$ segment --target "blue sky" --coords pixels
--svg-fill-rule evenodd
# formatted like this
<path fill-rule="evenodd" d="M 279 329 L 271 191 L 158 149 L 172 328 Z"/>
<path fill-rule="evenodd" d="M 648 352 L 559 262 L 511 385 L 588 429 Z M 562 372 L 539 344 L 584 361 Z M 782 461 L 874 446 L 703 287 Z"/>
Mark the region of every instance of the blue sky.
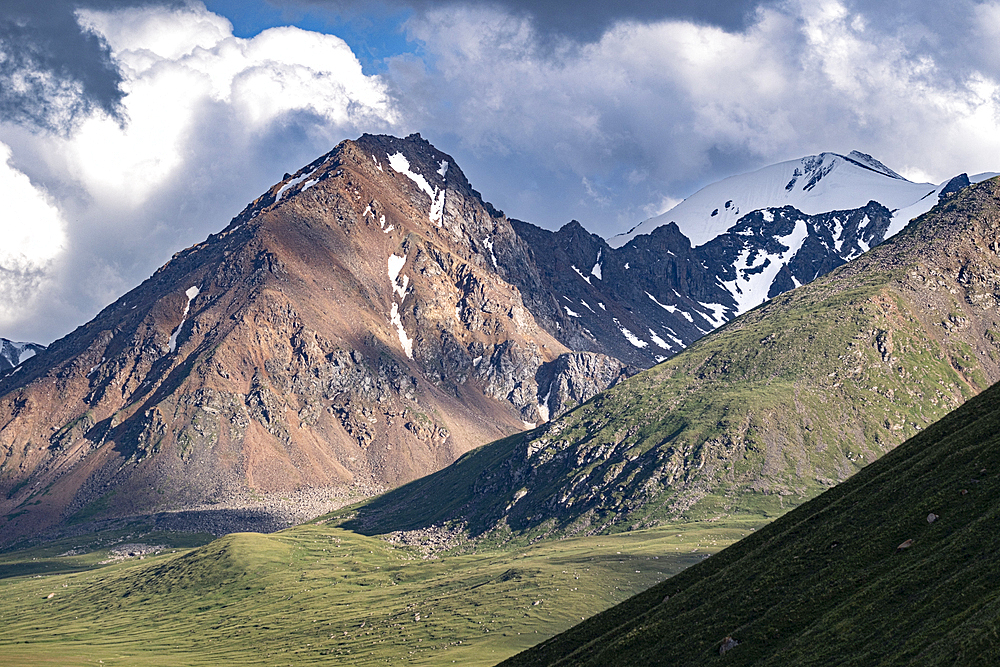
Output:
<path fill-rule="evenodd" d="M 360 61 L 366 74 L 377 74 L 385 71 L 385 58 L 416 51 L 419 45 L 407 39 L 403 25 L 414 11 L 407 7 L 379 7 L 378 11 L 363 13 L 338 11 L 319 5 L 307 7 L 291 3 L 279 4 L 263 1 L 211 0 L 205 2 L 206 7 L 213 12 L 226 17 L 232 23 L 236 37 L 250 38 L 269 28 L 291 25 L 307 30 L 338 36 L 348 44 Z"/>
<path fill-rule="evenodd" d="M 961 172 L 1000 171 L 1000 1 L 780 0 L 757 1 L 681 0 L 663 3 L 584 0 L 575 3 L 498 0 L 494 4 L 434 0 L 208 0 L 5 0 L 0 26 L 0 193 L 8 208 L 0 223 L 0 337 L 50 343 L 147 277 L 175 252 L 222 228 L 248 201 L 344 139 L 366 132 L 419 133 L 455 159 L 477 190 L 508 215 L 554 229 L 574 218 L 601 236 L 611 236 L 664 211 L 710 182 L 772 163 L 827 151 L 869 153 L 909 179 L 938 183 Z"/>

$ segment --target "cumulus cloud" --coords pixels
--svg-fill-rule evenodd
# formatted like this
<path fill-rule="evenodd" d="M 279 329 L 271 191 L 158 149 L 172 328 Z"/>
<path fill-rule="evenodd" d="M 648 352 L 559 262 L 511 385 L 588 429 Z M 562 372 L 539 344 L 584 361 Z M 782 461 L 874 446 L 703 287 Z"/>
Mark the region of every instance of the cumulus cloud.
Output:
<path fill-rule="evenodd" d="M 664 197 L 683 198 L 700 185 L 739 171 L 824 150 L 869 152 L 905 174 L 942 181 L 958 172 L 996 169 L 1000 135 L 997 122 L 997 78 L 985 69 L 951 67 L 947 52 L 930 49 L 905 28 L 891 22 L 876 24 L 862 11 L 833 0 L 762 6 L 748 26 L 738 31 L 690 21 L 617 22 L 594 42 L 542 39 L 530 18 L 494 7 L 437 8 L 410 19 L 408 30 L 428 50 L 433 69 L 400 57 L 392 74 L 408 95 L 424 99 L 422 124 L 447 128 L 468 152 L 488 160 L 497 154 L 512 154 L 523 164 L 539 164 L 587 179 L 576 204 L 563 197 L 531 201 L 538 219 L 551 226 L 575 216 L 599 233 L 610 234 L 633 225 L 637 216 Z M 995 34 L 963 24 L 971 49 L 996 50 Z M 585 192 L 599 182 L 620 194 L 608 203 Z M 529 201 L 498 182 L 501 206 Z M 490 173 L 484 170 L 480 186 L 490 193 Z M 974 9 L 980 14 L 996 11 L 996 3 Z"/>
<path fill-rule="evenodd" d="M 38 132 L 10 122 L 0 123 L 0 139 L 13 149 L 15 169 L 48 196 L 52 208 L 66 221 L 62 260 L 31 264 L 30 271 L 0 274 L 0 290 L 11 295 L 30 288 L 38 308 L 20 308 L 0 313 L 0 330 L 9 337 L 47 342 L 87 318 L 147 276 L 174 252 L 215 232 L 284 170 L 306 163 L 345 137 L 391 127 L 398 117 L 382 79 L 365 75 L 349 47 L 339 38 L 289 27 L 271 28 L 248 40 L 234 37 L 229 22 L 198 4 L 78 12 L 80 26 L 106 44 L 122 76 L 121 116 L 92 111 L 68 133 Z"/>
<path fill-rule="evenodd" d="M 65 222 L 47 194 L 34 186 L 26 175 L 10 165 L 11 150 L 0 142 L 0 202 L 4 202 L 4 213 L 0 220 L 0 318 L 16 316 L 36 305 L 35 301 L 43 285 L 47 271 L 65 248 Z"/>

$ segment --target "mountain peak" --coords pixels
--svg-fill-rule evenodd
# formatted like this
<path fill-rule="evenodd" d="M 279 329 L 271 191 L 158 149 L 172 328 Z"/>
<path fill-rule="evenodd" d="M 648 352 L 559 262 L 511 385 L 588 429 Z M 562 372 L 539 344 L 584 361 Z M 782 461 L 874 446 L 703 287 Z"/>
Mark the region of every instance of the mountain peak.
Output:
<path fill-rule="evenodd" d="M 207 502 L 227 508 L 255 494 L 282 496 L 304 488 L 367 495 L 435 471 L 475 446 L 534 426 L 628 375 L 622 362 L 603 355 L 572 351 L 551 333 L 559 324 L 540 325 L 523 295 L 543 292 L 529 249 L 502 214 L 484 204 L 452 159 L 421 138 L 368 135 L 341 144 L 269 188 L 219 233 L 179 253 L 148 279 L 18 372 L 0 378 L 0 465 L 18 473 L 0 478 L 0 516 L 27 508 L 4 526 L 3 542 L 41 531 L 68 517 L 146 517 L 162 508 L 187 509 Z M 41 505 L 32 498 L 45 489 Z"/>
<path fill-rule="evenodd" d="M 867 154 L 853 149 L 846 157 L 850 161 L 895 179 L 906 180 L 905 178 L 886 166 L 878 160 Z"/>
<path fill-rule="evenodd" d="M 671 221 L 676 223 L 694 246 L 701 246 L 729 229 L 743 216 L 756 210 L 791 206 L 808 215 L 857 209 L 874 200 L 891 211 L 907 209 L 923 199 L 935 185 L 912 183 L 869 155 L 855 150 L 846 156 L 831 151 L 767 166 L 755 171 L 730 177 L 704 187 L 665 213 L 642 222 L 627 233 L 611 237 L 607 242 L 613 247 L 621 247 L 633 239 Z M 930 198 L 914 216 L 927 211 L 935 202 Z M 897 232 L 905 222 L 892 228 Z"/>

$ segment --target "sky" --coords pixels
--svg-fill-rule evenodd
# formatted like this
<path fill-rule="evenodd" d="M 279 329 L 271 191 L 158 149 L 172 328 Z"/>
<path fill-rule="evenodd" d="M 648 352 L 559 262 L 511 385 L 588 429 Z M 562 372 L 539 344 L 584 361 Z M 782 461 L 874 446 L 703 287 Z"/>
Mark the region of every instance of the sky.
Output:
<path fill-rule="evenodd" d="M 1000 1 L 717 0 L 536 2 L 500 0 L 494 3 L 424 0 L 0 0 L 0 272 L 0 337 L 46 344 L 68 333 L 146 278 L 176 252 L 223 228 L 244 206 L 276 182 L 343 141 L 366 132 L 404 135 L 417 132 L 455 159 L 477 190 L 508 215 L 554 230 L 574 218 L 602 237 L 625 231 L 720 178 L 824 151 L 868 153 L 911 180 L 937 183 L 963 172 L 1000 171 Z"/>

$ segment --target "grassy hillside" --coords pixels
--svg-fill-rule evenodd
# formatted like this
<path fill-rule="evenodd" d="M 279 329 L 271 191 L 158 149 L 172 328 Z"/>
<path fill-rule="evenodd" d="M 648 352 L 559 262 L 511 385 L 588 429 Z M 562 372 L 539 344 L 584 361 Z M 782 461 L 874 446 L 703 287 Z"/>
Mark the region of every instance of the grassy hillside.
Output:
<path fill-rule="evenodd" d="M 390 663 L 425 665 L 493 665 L 674 574 L 751 532 L 756 525 L 700 523 L 610 537 L 573 539 L 519 550 L 423 559 L 414 550 L 350 533 L 326 523 L 302 526 L 272 535 L 234 534 L 194 549 L 183 549 L 199 536 L 120 534 L 87 538 L 90 544 L 105 543 L 97 552 L 76 541 L 0 556 L 0 663 L 7 665 L 204 666 L 227 665 L 374 665 Z M 101 566 L 114 542 L 166 545 L 162 554 Z"/>
<path fill-rule="evenodd" d="M 417 529 L 434 524 L 461 525 L 483 540 L 521 543 L 552 535 L 595 534 L 656 526 L 665 522 L 745 516 L 771 519 L 843 480 L 1000 379 L 1000 317 L 997 313 L 999 276 L 1000 184 L 990 181 L 968 189 L 921 218 L 891 240 L 831 274 L 755 309 L 668 361 L 633 378 L 541 428 L 476 449 L 445 470 L 398 489 L 359 508 L 347 527 L 372 534 Z"/>
<path fill-rule="evenodd" d="M 1000 516 L 1000 386 L 996 386 L 843 483 L 710 559 L 543 644 L 504 663 L 508 665 L 764 665 L 983 665 L 1000 663 L 1000 534 L 996 529 Z M 720 656 L 720 649 L 728 636 L 739 643 Z"/>

